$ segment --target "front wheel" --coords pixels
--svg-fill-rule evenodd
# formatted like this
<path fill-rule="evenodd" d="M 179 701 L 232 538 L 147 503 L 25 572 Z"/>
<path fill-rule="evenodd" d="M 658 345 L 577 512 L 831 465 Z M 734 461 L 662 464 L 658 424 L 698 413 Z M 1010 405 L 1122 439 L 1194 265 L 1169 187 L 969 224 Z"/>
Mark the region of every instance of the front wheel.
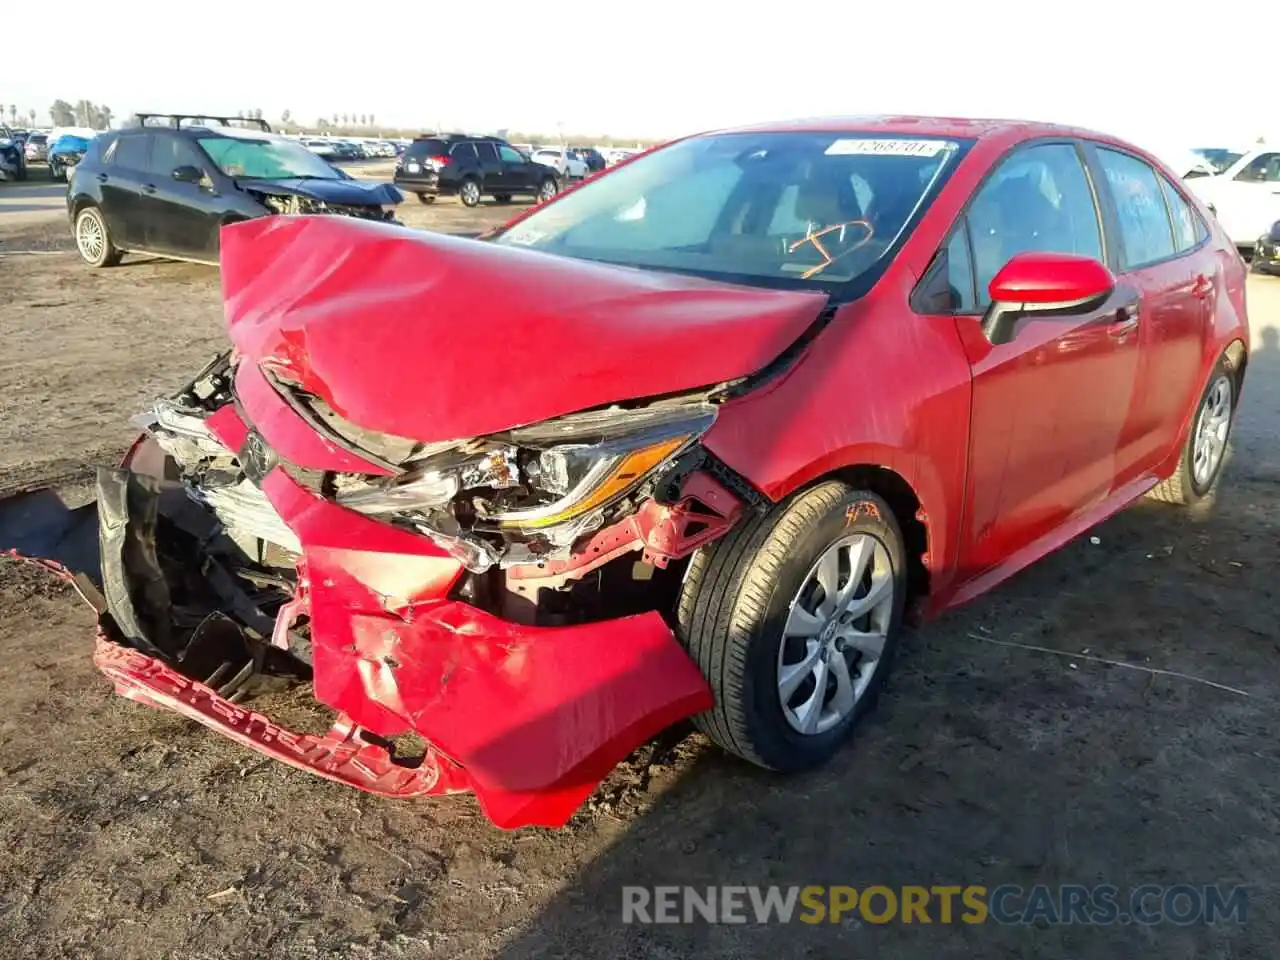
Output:
<path fill-rule="evenodd" d="M 1196 409 L 1185 445 L 1174 473 L 1151 490 L 1149 495 L 1152 499 L 1182 505 L 1191 505 L 1207 496 L 1220 475 L 1234 418 L 1237 400 L 1237 383 L 1224 360 L 1219 359 Z"/>
<path fill-rule="evenodd" d="M 545 202 L 555 197 L 559 191 L 559 184 L 554 178 L 548 177 L 543 180 L 539 186 L 537 197 L 538 202 Z"/>
<path fill-rule="evenodd" d="M 77 248 L 85 262 L 96 268 L 113 266 L 121 260 L 121 253 L 112 242 L 103 216 L 97 207 L 89 206 L 80 211 L 75 220 L 75 237 Z"/>
<path fill-rule="evenodd" d="M 460 186 L 459 193 L 460 199 L 464 206 L 471 207 L 475 207 L 480 203 L 481 197 L 481 189 L 479 184 L 474 178 L 466 178 Z"/>
<path fill-rule="evenodd" d="M 906 556 L 898 524 L 888 504 L 876 494 L 831 481 L 803 491 L 694 554 L 682 588 L 677 613 L 679 636 L 709 681 L 716 699 L 713 709 L 694 718 L 695 725 L 725 749 L 763 767 L 789 773 L 823 764 L 838 750 L 873 703 L 887 673 L 901 624 L 906 595 Z"/>

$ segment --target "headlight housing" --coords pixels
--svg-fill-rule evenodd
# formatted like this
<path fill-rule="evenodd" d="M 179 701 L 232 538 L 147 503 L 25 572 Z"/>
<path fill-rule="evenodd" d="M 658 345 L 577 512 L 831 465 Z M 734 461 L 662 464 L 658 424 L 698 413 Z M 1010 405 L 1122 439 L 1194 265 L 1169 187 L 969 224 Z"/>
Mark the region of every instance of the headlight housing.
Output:
<path fill-rule="evenodd" d="M 616 408 L 573 415 L 456 445 L 420 458 L 401 476 L 375 482 L 364 476 L 343 475 L 335 478 L 335 501 L 364 514 L 410 526 L 431 537 L 478 573 L 491 566 L 537 562 L 571 547 L 581 536 L 600 527 L 611 510 L 621 507 L 665 466 L 694 443 L 714 423 L 716 407 L 706 402 L 657 404 L 634 411 Z"/>

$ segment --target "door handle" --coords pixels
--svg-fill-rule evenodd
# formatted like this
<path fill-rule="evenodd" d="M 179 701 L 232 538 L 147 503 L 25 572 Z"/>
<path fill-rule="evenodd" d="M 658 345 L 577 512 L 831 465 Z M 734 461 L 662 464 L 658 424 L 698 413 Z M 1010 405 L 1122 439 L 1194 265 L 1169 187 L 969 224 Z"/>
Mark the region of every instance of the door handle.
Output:
<path fill-rule="evenodd" d="M 1137 300 L 1118 307 L 1113 316 L 1112 321 L 1108 328 L 1109 335 L 1115 339 L 1124 339 L 1138 326 L 1140 314 L 1140 306 Z"/>
<path fill-rule="evenodd" d="M 1206 299 L 1213 293 L 1213 280 L 1202 274 L 1197 276 L 1192 287 L 1192 295 L 1200 299 Z"/>

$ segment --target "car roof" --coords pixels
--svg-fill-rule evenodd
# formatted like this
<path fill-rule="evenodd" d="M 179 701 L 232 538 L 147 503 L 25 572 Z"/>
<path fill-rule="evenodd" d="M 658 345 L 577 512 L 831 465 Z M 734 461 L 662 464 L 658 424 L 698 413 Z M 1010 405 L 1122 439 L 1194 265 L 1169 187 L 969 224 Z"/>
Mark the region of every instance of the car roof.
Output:
<path fill-rule="evenodd" d="M 868 132 L 910 136 L 939 137 L 965 139 L 1019 140 L 1034 136 L 1079 136 L 1116 142 L 1115 138 L 1096 131 L 1065 125 L 1014 119 L 990 119 L 901 115 L 863 115 L 808 118 L 770 122 L 714 131 L 718 133 L 763 132 Z"/>

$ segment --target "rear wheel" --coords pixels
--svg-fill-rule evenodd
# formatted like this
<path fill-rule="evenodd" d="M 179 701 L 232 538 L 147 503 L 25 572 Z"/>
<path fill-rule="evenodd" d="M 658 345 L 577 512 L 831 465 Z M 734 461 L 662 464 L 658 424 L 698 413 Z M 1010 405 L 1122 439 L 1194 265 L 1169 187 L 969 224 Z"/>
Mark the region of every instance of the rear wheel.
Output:
<path fill-rule="evenodd" d="M 430 204 L 434 202 L 437 196 L 428 193 L 420 192 L 416 194 L 419 202 L 423 204 Z"/>
<path fill-rule="evenodd" d="M 98 268 L 112 266 L 120 262 L 121 253 L 112 242 L 103 216 L 97 207 L 87 206 L 77 214 L 75 222 L 75 238 L 78 251 L 86 263 Z"/>
<path fill-rule="evenodd" d="M 459 190 L 459 196 L 462 203 L 468 207 L 474 207 L 478 205 L 481 199 L 481 191 L 480 184 L 474 178 L 468 177 L 462 181 Z"/>
<path fill-rule="evenodd" d="M 695 725 L 724 748 L 760 766 L 781 771 L 796 771 L 822 764 L 836 752 L 872 705 L 886 676 L 901 623 L 906 593 L 905 553 L 899 526 L 887 503 L 877 495 L 833 481 L 808 489 L 759 517 L 750 519 L 693 557 L 681 591 L 677 620 L 681 638 L 709 681 L 716 699 L 713 709 L 694 718 Z"/>
<path fill-rule="evenodd" d="M 1221 471 L 1233 422 L 1237 396 L 1237 384 L 1224 359 L 1219 359 L 1196 409 L 1187 440 L 1174 473 L 1150 491 L 1149 497 L 1160 501 L 1184 505 L 1193 504 L 1209 494 Z"/>

